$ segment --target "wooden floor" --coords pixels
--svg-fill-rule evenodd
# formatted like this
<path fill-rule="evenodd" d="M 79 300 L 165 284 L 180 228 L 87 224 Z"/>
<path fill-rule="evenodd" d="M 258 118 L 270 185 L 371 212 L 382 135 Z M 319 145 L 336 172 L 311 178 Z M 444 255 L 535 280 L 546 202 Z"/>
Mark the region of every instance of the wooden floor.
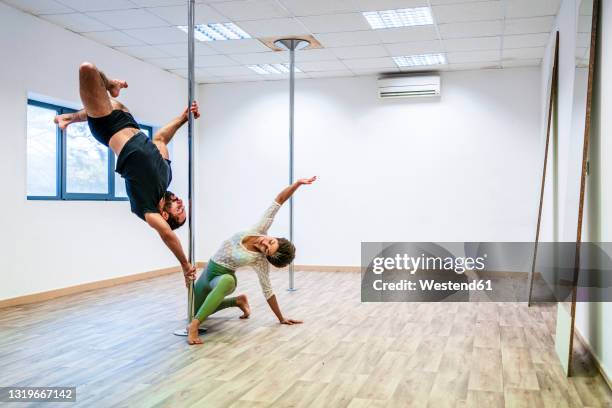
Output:
<path fill-rule="evenodd" d="M 297 292 L 286 292 L 287 273 L 278 272 L 271 277 L 284 315 L 306 320 L 301 326 L 280 326 L 264 302 L 253 271 L 238 272 L 240 290 L 249 294 L 254 311 L 250 320 L 238 320 L 238 310 L 225 310 L 207 321 L 209 331 L 202 346 L 188 346 L 184 339 L 170 334 L 185 324 L 185 292 L 178 274 L 67 297 L 42 303 L 0 310 L 0 386 L 77 386 L 77 404 L 47 403 L 39 406 L 128 407 L 310 407 L 612 407 L 612 393 L 588 360 L 581 361 L 577 376 L 567 380 L 555 355 L 553 341 L 555 306 L 527 308 L 523 305 L 507 303 L 395 303 L 361 304 L 358 273 L 296 272 Z M 20 408 L 28 404 L 12 404 Z"/>

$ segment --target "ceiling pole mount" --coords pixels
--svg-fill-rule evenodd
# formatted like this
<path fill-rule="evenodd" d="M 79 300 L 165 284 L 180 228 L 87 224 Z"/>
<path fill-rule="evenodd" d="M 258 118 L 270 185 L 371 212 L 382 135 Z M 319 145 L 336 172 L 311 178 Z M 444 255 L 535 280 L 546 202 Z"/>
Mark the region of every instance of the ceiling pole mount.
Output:
<path fill-rule="evenodd" d="M 304 39 L 294 38 L 288 38 L 284 39 L 275 40 L 274 44 L 279 48 L 286 50 L 292 51 L 299 50 L 303 49 L 307 47 L 311 44 L 308 40 Z"/>

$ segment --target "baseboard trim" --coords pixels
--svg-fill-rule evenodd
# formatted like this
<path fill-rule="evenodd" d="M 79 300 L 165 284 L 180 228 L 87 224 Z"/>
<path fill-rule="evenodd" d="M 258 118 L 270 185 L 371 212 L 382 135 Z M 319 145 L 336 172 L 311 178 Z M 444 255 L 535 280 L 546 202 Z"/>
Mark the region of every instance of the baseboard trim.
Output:
<path fill-rule="evenodd" d="M 612 382 L 610 378 L 607 373 L 606 373 L 600 360 L 595 353 L 591 346 L 577 329 L 574 332 L 578 340 L 584 347 L 589 354 L 596 367 L 600 373 L 610 389 L 612 390 Z"/>
<path fill-rule="evenodd" d="M 40 302 L 60 297 L 123 284 L 144 280 L 179 272 L 180 267 L 170 267 L 147 272 L 78 285 L 12 298 L 0 300 L 0 309 L 8 307 Z M 341 266 L 319 265 L 303 265 L 297 264 L 293 266 L 296 271 L 311 272 L 339 272 L 360 273 L 363 269 L 359 266 Z M 526 273 L 520 273 L 493 272 L 486 275 L 501 277 L 515 277 L 526 278 Z M 207 263 L 200 261 L 196 263 L 199 269 L 206 267 Z"/>
<path fill-rule="evenodd" d="M 294 269 L 297 271 L 312 272 L 361 272 L 361 266 L 335 266 L 313 265 L 294 265 Z"/>
<path fill-rule="evenodd" d="M 153 278 L 170 274 L 177 273 L 181 270 L 180 267 L 170 267 L 141 273 L 82 284 L 72 286 L 38 293 L 0 300 L 0 309 L 8 307 L 35 303 L 53 299 L 60 297 L 119 285 Z M 197 262 L 197 267 L 202 268 L 207 264 L 203 262 Z"/>
<path fill-rule="evenodd" d="M 101 289 L 123 284 L 149 279 L 165 275 L 176 273 L 180 271 L 180 267 L 170 267 L 136 274 L 87 283 L 58 289 L 0 300 L 0 309 L 13 306 L 17 306 L 45 301 L 61 297 L 80 293 L 93 290 Z M 295 265 L 295 270 L 300 271 L 341 272 L 360 272 L 362 268 L 351 266 L 329 266 L 307 265 Z M 205 268 L 208 263 L 199 261 L 196 264 L 199 269 Z"/>

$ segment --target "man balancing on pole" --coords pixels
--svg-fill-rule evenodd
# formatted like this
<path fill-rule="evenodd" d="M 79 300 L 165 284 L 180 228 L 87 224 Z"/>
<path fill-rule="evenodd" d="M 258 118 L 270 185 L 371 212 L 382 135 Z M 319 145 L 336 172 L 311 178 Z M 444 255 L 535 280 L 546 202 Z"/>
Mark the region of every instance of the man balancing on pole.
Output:
<path fill-rule="evenodd" d="M 172 179 L 172 174 L 167 146 L 176 132 L 188 119 L 187 108 L 183 113 L 159 130 L 154 136 L 152 141 L 141 131 L 138 124 L 125 106 L 113 98 L 118 96 L 122 88 L 127 88 L 128 84 L 123 80 L 109 79 L 91 63 L 85 62 L 79 66 L 79 87 L 84 109 L 77 112 L 56 116 L 55 121 L 62 130 L 72 123 L 87 121 L 92 134 L 96 140 L 112 149 L 117 156 L 116 172 L 124 178 L 132 212 L 145 221 L 158 232 L 163 241 L 180 262 L 187 286 L 195 277 L 195 265 L 191 265 L 184 252 L 179 239 L 173 231 L 184 224 L 187 218 L 183 202 L 167 189 Z M 197 103 L 195 101 L 190 109 L 196 119 L 200 116 Z"/>

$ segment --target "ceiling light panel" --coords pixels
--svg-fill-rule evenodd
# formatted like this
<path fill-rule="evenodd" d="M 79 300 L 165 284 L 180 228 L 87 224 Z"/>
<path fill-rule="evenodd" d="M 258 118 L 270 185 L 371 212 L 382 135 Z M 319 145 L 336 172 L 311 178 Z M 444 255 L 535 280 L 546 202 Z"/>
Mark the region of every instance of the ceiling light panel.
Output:
<path fill-rule="evenodd" d="M 411 8 L 391 10 L 364 12 L 362 13 L 370 25 L 374 30 L 381 29 L 427 25 L 433 25 L 433 19 L 430 7 L 419 7 L 417 8 Z"/>
<path fill-rule="evenodd" d="M 249 68 L 257 73 L 262 75 L 279 74 L 285 74 L 290 72 L 290 64 L 258 64 L 256 65 L 249 65 L 248 68 Z M 299 73 L 303 72 L 297 67 L 295 67 L 295 72 Z"/>
<path fill-rule="evenodd" d="M 210 41 L 218 41 L 231 40 L 248 39 L 252 37 L 234 23 L 227 22 L 225 23 L 220 23 L 200 24 L 196 25 L 194 35 L 195 39 L 205 42 Z M 178 28 L 186 33 L 188 32 L 188 26 L 178 26 Z"/>
<path fill-rule="evenodd" d="M 446 57 L 442 54 L 438 53 L 436 54 L 423 54 L 419 55 L 403 56 L 393 57 L 393 59 L 399 67 L 430 66 L 435 65 L 442 65 L 446 64 Z"/>

